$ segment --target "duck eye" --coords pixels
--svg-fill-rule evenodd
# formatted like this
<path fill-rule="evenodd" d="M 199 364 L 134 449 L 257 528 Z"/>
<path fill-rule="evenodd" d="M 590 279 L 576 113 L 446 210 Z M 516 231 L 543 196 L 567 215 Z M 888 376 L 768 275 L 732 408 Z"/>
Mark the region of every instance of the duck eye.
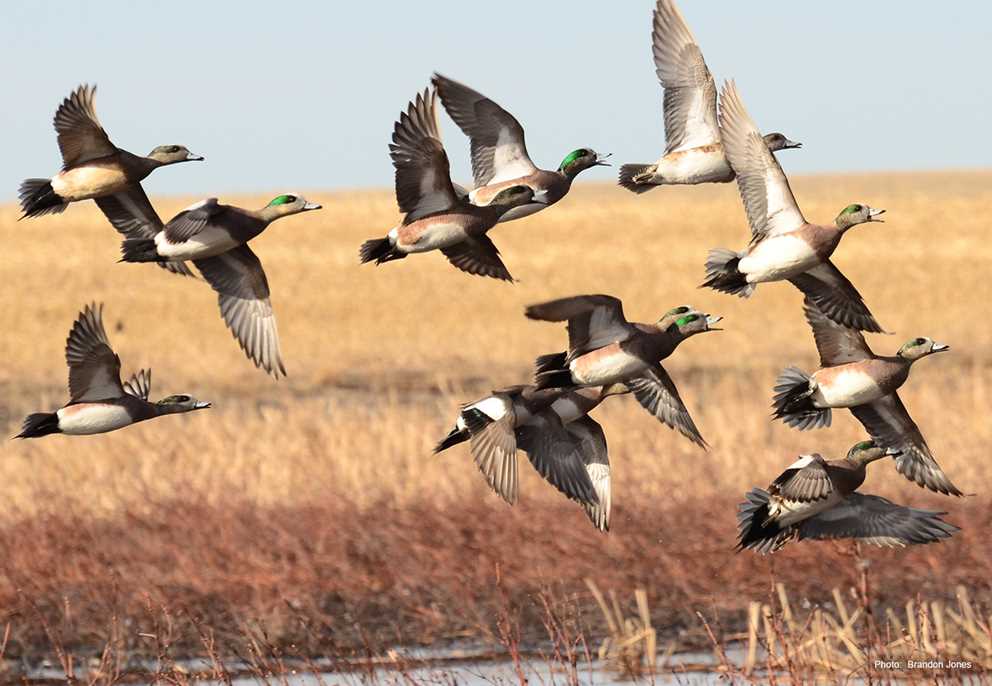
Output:
<path fill-rule="evenodd" d="M 166 152 L 170 153 L 174 153 L 179 152 L 180 148 L 180 146 L 175 145 L 171 145 L 166 148 Z"/>
<path fill-rule="evenodd" d="M 926 343 L 926 340 L 923 338 L 918 338 L 914 340 L 914 345 L 918 346 L 922 345 Z"/>
<path fill-rule="evenodd" d="M 180 395 L 176 397 L 176 398 L 178 402 L 188 402 L 191 398 L 187 395 Z"/>

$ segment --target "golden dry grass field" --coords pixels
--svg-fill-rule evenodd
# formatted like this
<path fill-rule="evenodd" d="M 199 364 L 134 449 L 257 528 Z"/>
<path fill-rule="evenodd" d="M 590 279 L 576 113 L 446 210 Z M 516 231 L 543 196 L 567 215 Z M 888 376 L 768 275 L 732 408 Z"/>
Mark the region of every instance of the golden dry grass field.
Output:
<path fill-rule="evenodd" d="M 578 184 L 560 204 L 531 218 L 497 226 L 490 234 L 518 283 L 510 285 L 457 272 L 437 253 L 378 266 L 358 265 L 357 248 L 364 239 L 383 235 L 399 218 L 391 192 L 305 193 L 325 209 L 277 222 L 252 244 L 268 272 L 289 378 L 276 383 L 246 361 L 220 319 L 214 293 L 202 282 L 179 278 L 149 265 L 117 264 L 119 237 L 90 202 L 74 206 L 61 216 L 18 222 L 15 206 L 0 208 L 4 285 L 0 298 L 0 429 L 13 436 L 27 412 L 55 409 L 65 401 L 64 340 L 76 313 L 86 301 L 105 302 L 105 322 L 126 374 L 151 366 L 154 397 L 182 391 L 213 402 L 212 410 L 154 421 L 107 435 L 4 442 L 0 459 L 0 533 L 24 561 L 0 564 L 0 597 L 21 603 L 13 629 L 25 647 L 40 633 L 24 603 L 36 602 L 41 614 L 58 614 L 59 598 L 79 598 L 98 622 L 95 586 L 114 576 L 165 603 L 208 595 L 224 584 L 246 588 L 244 599 L 229 603 L 273 620 L 282 599 L 308 596 L 293 556 L 274 577 L 241 578 L 264 549 L 225 558 L 181 550 L 141 567 L 102 557 L 81 572 L 78 567 L 113 534 L 138 529 L 151 549 L 159 539 L 182 550 L 167 530 L 195 531 L 192 513 L 236 511 L 264 522 L 238 540 L 263 547 L 277 535 L 263 527 L 269 512 L 334 512 L 339 519 L 312 517 L 298 537 L 330 541 L 324 553 L 302 546 L 293 552 L 333 566 L 330 550 L 367 557 L 369 577 L 398 541 L 377 539 L 376 525 L 395 518 L 393 534 L 432 547 L 431 531 L 409 531 L 420 519 L 439 538 L 462 535 L 482 519 L 499 536 L 463 545 L 471 579 L 493 578 L 492 557 L 512 571 L 530 542 L 569 535 L 582 554 L 562 543 L 530 570 L 543 584 L 595 570 L 595 555 L 615 561 L 614 580 L 659 590 L 677 569 L 693 570 L 686 554 L 708 553 L 714 569 L 747 577 L 738 587 L 686 580 L 698 597 L 653 599 L 659 607 L 741 607 L 733 593 L 759 588 L 773 563 L 734 553 L 734 504 L 749 487 L 768 484 L 800 451 L 840 456 L 864 433 L 849 413 L 836 411 L 832 429 L 801 433 L 769 420 L 770 391 L 779 369 L 793 363 L 811 369 L 817 358 L 798 292 L 787 284 L 762 285 L 750 301 L 699 289 L 707 248 L 745 246 L 748 232 L 735 185 L 659 189 L 638 198 L 607 184 Z M 951 480 L 976 497 L 952 499 L 925 492 L 900 477 L 889 463 L 873 464 L 863 490 L 913 505 L 949 511 L 946 519 L 966 528 L 956 539 L 923 549 L 879 554 L 890 578 L 942 591 L 940 574 L 950 569 L 988 595 L 989 532 L 973 530 L 989 523 L 992 432 L 992 331 L 987 280 L 992 263 L 992 171 L 796 177 L 792 186 L 807 218 L 827 223 L 851 201 L 887 209 L 886 223 L 858 226 L 846 236 L 834 258 L 890 334 L 869 337 L 876 352 L 891 354 L 908 338 L 923 334 L 951 345 L 952 352 L 920 362 L 901 395 Z M 599 292 L 619 296 L 630 319 L 651 322 L 672 306 L 687 303 L 724 317 L 724 331 L 692 338 L 666 364 L 711 449 L 705 453 L 649 417 L 632 398 L 613 398 L 596 412 L 610 441 L 615 519 L 608 538 L 595 534 L 579 508 L 563 502 L 523 462 L 520 503 L 511 510 L 489 492 L 463 446 L 434 457 L 430 450 L 453 422 L 458 405 L 492 388 L 526 382 L 534 356 L 563 348 L 564 327 L 524 319 L 524 305 L 559 296 Z M 847 565 L 834 544 L 800 544 L 777 555 L 825 587 L 844 581 L 819 555 Z M 322 579 L 320 592 L 359 605 L 368 580 Z M 376 591 L 384 603 L 413 565 L 430 557 L 410 552 Z M 152 199 L 165 218 L 192 201 L 189 197 Z M 237 524 L 229 522 L 187 545 L 209 547 Z M 403 591 L 431 596 L 433 569 Z M 225 197 L 222 201 L 260 207 L 268 197 Z M 446 614 L 444 603 L 424 601 L 425 613 Z M 264 604 L 252 593 L 274 587 Z M 218 577 L 197 579 L 213 563 Z M 144 515 L 162 525 L 141 529 Z"/>

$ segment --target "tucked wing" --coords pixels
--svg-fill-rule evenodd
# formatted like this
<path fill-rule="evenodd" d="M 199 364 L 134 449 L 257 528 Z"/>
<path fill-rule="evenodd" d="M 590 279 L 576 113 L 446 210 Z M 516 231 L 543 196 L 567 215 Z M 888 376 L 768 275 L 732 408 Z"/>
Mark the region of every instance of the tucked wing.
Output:
<path fill-rule="evenodd" d="M 569 498 L 584 504 L 598 504 L 598 498 L 580 454 L 580 443 L 566 431 L 557 415 L 551 411 L 544 411 L 533 416 L 527 424 L 518 428 L 516 432 L 517 445 L 526 452 L 532 465 L 550 484 Z"/>
<path fill-rule="evenodd" d="M 526 150 L 524 132 L 520 124 L 513 116 L 487 97 L 462 84 L 436 73 L 432 80 L 445 108 L 454 121 L 470 140 L 473 174 L 476 187 L 516 179 L 537 171 Z"/>
<path fill-rule="evenodd" d="M 96 198 L 95 202 L 116 230 L 126 237 L 153 238 L 164 226 L 140 184 L 135 184 L 126 191 L 115 195 Z M 192 277 L 194 276 L 185 262 L 157 262 L 159 266 L 173 273 Z"/>
<path fill-rule="evenodd" d="M 819 454 L 802 456 L 773 482 L 768 490 L 771 495 L 778 496 L 793 502 L 809 503 L 827 498 L 834 490 L 825 461 Z"/>
<path fill-rule="evenodd" d="M 758 129 L 744 107 L 733 80 L 725 84 L 721 97 L 720 124 L 724 152 L 735 173 L 739 190 L 753 235 L 753 241 L 798 229 L 806 222 L 796 202 L 786 177 L 773 153 L 769 150 Z"/>
<path fill-rule="evenodd" d="M 117 150 L 100 124 L 95 111 L 94 101 L 96 86 L 81 85 L 69 96 L 65 98 L 57 110 L 54 119 L 54 125 L 63 161 L 63 169 L 68 169 L 90 161 L 115 154 Z"/>
<path fill-rule="evenodd" d="M 964 495 L 947 477 L 933 456 L 919 428 L 912 419 L 896 392 L 894 392 L 874 402 L 850 408 L 855 417 L 860 421 L 874 440 L 885 447 L 903 451 L 895 457 L 897 471 L 920 486 L 940 493 L 959 496 Z"/>
<path fill-rule="evenodd" d="M 401 211 L 405 213 L 404 225 L 422 217 L 454 207 L 458 202 L 450 177 L 450 166 L 440 138 L 437 119 L 436 102 L 436 91 L 420 93 L 394 125 L 390 154 L 395 170 L 395 188 L 398 205 Z"/>
<path fill-rule="evenodd" d="M 151 384 L 151 371 L 148 369 L 142 369 L 136 373 L 127 381 L 123 383 L 123 388 L 126 393 L 133 396 L 147 401 L 149 399 Z"/>
<path fill-rule="evenodd" d="M 453 245 L 441 249 L 451 264 L 457 268 L 470 274 L 484 276 L 512 282 L 513 278 L 500 258 L 498 249 L 486 235 L 472 237 Z"/>
<path fill-rule="evenodd" d="M 482 414 L 463 411 L 462 416 L 471 435 L 471 452 L 474 460 L 491 488 L 508 503 L 512 505 L 516 503 L 518 495 L 518 472 L 516 455 L 517 443 L 514 427 L 516 419 L 514 412 L 506 412 L 495 420 Z"/>
<path fill-rule="evenodd" d="M 667 372 L 659 363 L 649 369 L 647 373 L 640 377 L 625 381 L 637 400 L 649 413 L 699 446 L 706 449 L 708 445 L 701 436 L 681 398 L 673 381 Z"/>
<path fill-rule="evenodd" d="M 584 464 L 598 500 L 595 504 L 583 503 L 583 508 L 591 521 L 598 529 L 605 532 L 609 530 L 611 510 L 611 491 L 610 468 L 606 438 L 602 427 L 587 415 L 565 425 L 565 430 L 578 441 L 580 458 Z"/>
<path fill-rule="evenodd" d="M 183 210 L 170 220 L 164 228 L 166 240 L 172 243 L 182 243 L 194 237 L 213 223 L 218 221 L 227 208 L 227 206 L 220 204 L 216 197 L 202 200 Z"/>
<path fill-rule="evenodd" d="M 960 529 L 939 519 L 943 512 L 924 510 L 897 505 L 879 496 L 853 493 L 838 505 L 806 520 L 797 525 L 799 539 L 835 539 L 850 538 L 885 547 L 903 547 L 907 545 L 932 543 L 952 535 Z"/>
<path fill-rule="evenodd" d="M 862 297 L 853 285 L 829 259 L 819 265 L 789 280 L 812 301 L 822 313 L 835 322 L 849 328 L 877 333 L 884 332 L 863 301 Z"/>
<path fill-rule="evenodd" d="M 824 314 L 814 303 L 808 295 L 804 300 L 804 313 L 813 333 L 816 346 L 819 353 L 821 367 L 827 367 L 871 359 L 873 354 L 860 331 L 839 324 Z"/>
<path fill-rule="evenodd" d="M 213 257 L 193 261 L 203 276 L 217 293 L 222 317 L 248 358 L 257 366 L 263 369 L 276 378 L 286 373 L 281 357 L 277 327 L 271 304 L 268 283 L 260 261 L 247 245 L 242 245 L 229 251 Z"/>
<path fill-rule="evenodd" d="M 664 90 L 663 108 L 666 139 L 666 153 L 720 142 L 720 132 L 717 120 L 717 90 L 712 76 L 706 65 L 698 44 L 673 0 L 658 0 L 654 15 L 652 38 L 652 47 L 657 76 Z"/>
<path fill-rule="evenodd" d="M 69 370 L 70 403 L 112 399 L 121 397 L 124 393 L 120 378 L 120 360 L 111 347 L 102 322 L 102 305 L 91 304 L 86 306 L 78 316 L 70 332 L 66 342 L 66 360 Z"/>
<path fill-rule="evenodd" d="M 546 321 L 567 321 L 569 340 L 569 360 L 589 351 L 594 350 L 614 342 L 621 342 L 628 339 L 635 330 L 625 319 L 621 301 L 614 297 L 600 294 L 568 297 L 528 306 L 524 314 L 531 319 Z"/>

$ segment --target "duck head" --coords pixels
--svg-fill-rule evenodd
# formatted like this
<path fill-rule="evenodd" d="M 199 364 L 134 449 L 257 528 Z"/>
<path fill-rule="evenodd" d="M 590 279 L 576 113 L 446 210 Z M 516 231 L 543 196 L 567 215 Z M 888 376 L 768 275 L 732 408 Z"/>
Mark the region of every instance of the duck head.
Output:
<path fill-rule="evenodd" d="M 874 440 L 867 440 L 855 444 L 848 452 L 846 458 L 848 461 L 860 466 L 864 465 L 887 456 L 898 456 L 902 451 L 890 448 L 886 448 L 877 444 Z"/>
<path fill-rule="evenodd" d="M 602 155 L 598 154 L 594 150 L 586 148 L 581 148 L 572 151 L 563 159 L 558 169 L 558 171 L 571 179 L 575 178 L 579 173 L 593 166 L 611 166 L 605 161 L 611 154 Z"/>
<path fill-rule="evenodd" d="M 918 337 L 905 343 L 899 350 L 897 355 L 902 358 L 911 361 L 915 361 L 931 354 L 945 351 L 951 348 L 947 345 L 938 343 L 927 337 Z"/>
<path fill-rule="evenodd" d="M 157 147 L 151 151 L 147 157 L 162 166 L 183 162 L 192 161 L 203 161 L 204 157 L 194 154 L 184 146 L 178 145 L 164 145 Z"/>
<path fill-rule="evenodd" d="M 802 143 L 793 141 L 789 139 L 781 133 L 775 132 L 762 136 L 768 148 L 773 152 L 780 150 L 787 149 L 802 148 Z"/>
<path fill-rule="evenodd" d="M 504 212 L 510 209 L 527 204 L 534 201 L 534 192 L 531 187 L 524 185 L 516 185 L 504 189 L 498 192 L 487 206 L 498 207 Z"/>
<path fill-rule="evenodd" d="M 661 329 L 666 330 L 678 320 L 682 316 L 693 313 L 700 314 L 697 310 L 690 305 L 682 305 L 677 307 L 673 308 L 668 311 L 656 322 L 656 326 Z"/>
<path fill-rule="evenodd" d="M 164 414 L 183 413 L 201 409 L 206 409 L 211 407 L 211 403 L 198 400 L 190 395 L 180 394 L 168 396 L 158 401 L 155 406 L 160 414 Z"/>
<path fill-rule="evenodd" d="M 713 325 L 722 320 L 722 316 L 717 316 L 696 312 L 691 313 L 678 317 L 668 329 L 668 331 L 673 331 L 679 334 L 684 338 L 700 333 L 721 330 Z"/>
<path fill-rule="evenodd" d="M 320 204 L 307 201 L 305 198 L 296 194 L 284 194 L 274 197 L 262 211 L 271 219 L 287 216 L 307 211 L 318 210 L 322 208 Z"/>
<path fill-rule="evenodd" d="M 868 222 L 882 222 L 883 220 L 877 219 L 878 216 L 886 212 L 884 209 L 876 209 L 863 204 L 851 204 L 842 210 L 840 214 L 835 218 L 835 223 L 838 228 L 842 230 L 846 230 L 856 225 Z"/>

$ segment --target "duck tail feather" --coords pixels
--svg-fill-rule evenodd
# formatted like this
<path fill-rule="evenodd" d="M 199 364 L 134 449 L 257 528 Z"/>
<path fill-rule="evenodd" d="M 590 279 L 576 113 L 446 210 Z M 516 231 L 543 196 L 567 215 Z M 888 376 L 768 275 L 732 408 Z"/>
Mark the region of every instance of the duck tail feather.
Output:
<path fill-rule="evenodd" d="M 618 179 L 618 185 L 634 193 L 641 194 L 655 188 L 658 184 L 648 182 L 657 169 L 657 165 L 651 164 L 625 164 L 620 167 Z"/>
<path fill-rule="evenodd" d="M 68 202 L 52 190 L 51 179 L 41 178 L 31 178 L 23 181 L 19 188 L 18 195 L 23 213 L 22 218 L 39 216 L 50 213 L 54 214 L 63 212 L 68 207 Z"/>
<path fill-rule="evenodd" d="M 468 440 L 470 436 L 468 429 L 462 429 L 456 426 L 449 432 L 445 438 L 438 442 L 433 451 L 435 454 Z"/>
<path fill-rule="evenodd" d="M 573 382 L 570 369 L 559 369 L 555 370 L 542 372 L 535 375 L 535 385 L 537 389 L 556 388 L 570 388 L 577 385 Z"/>
<path fill-rule="evenodd" d="M 708 287 L 726 293 L 746 298 L 752 294 L 756 286 L 747 282 L 746 277 L 738 268 L 742 254 L 734 251 L 722 248 L 709 250 L 705 267 L 706 271 L 706 279 L 700 287 Z"/>
<path fill-rule="evenodd" d="M 55 433 L 60 433 L 58 415 L 55 413 L 32 413 L 26 417 L 23 423 L 21 432 L 14 437 L 23 439 L 39 437 Z"/>
<path fill-rule="evenodd" d="M 556 353 L 543 355 L 536 358 L 535 363 L 535 374 L 540 374 L 546 372 L 560 370 L 566 367 L 567 352 Z"/>
<path fill-rule="evenodd" d="M 759 488 L 754 488 L 745 495 L 745 501 L 738 505 L 738 543 L 736 549 L 739 552 L 746 549 L 752 549 L 762 554 L 774 552 L 781 548 L 793 534 L 792 527 L 781 527 L 777 522 L 769 520 L 769 492 Z"/>
<path fill-rule="evenodd" d="M 392 242 L 389 237 L 378 239 L 371 239 L 366 241 L 361 245 L 359 253 L 361 262 L 363 264 L 374 261 L 378 264 L 393 260 L 404 258 L 406 255 L 395 250 Z"/>
<path fill-rule="evenodd" d="M 123 239 L 121 246 L 121 262 L 162 262 L 163 258 L 157 253 L 157 246 L 153 238 L 132 237 Z"/>
<path fill-rule="evenodd" d="M 819 408 L 814 405 L 812 397 L 814 391 L 810 376 L 798 368 L 788 367 L 781 373 L 776 382 L 772 406 L 774 418 L 781 419 L 788 425 L 801 431 L 830 426 L 832 417 L 831 408 Z"/>

